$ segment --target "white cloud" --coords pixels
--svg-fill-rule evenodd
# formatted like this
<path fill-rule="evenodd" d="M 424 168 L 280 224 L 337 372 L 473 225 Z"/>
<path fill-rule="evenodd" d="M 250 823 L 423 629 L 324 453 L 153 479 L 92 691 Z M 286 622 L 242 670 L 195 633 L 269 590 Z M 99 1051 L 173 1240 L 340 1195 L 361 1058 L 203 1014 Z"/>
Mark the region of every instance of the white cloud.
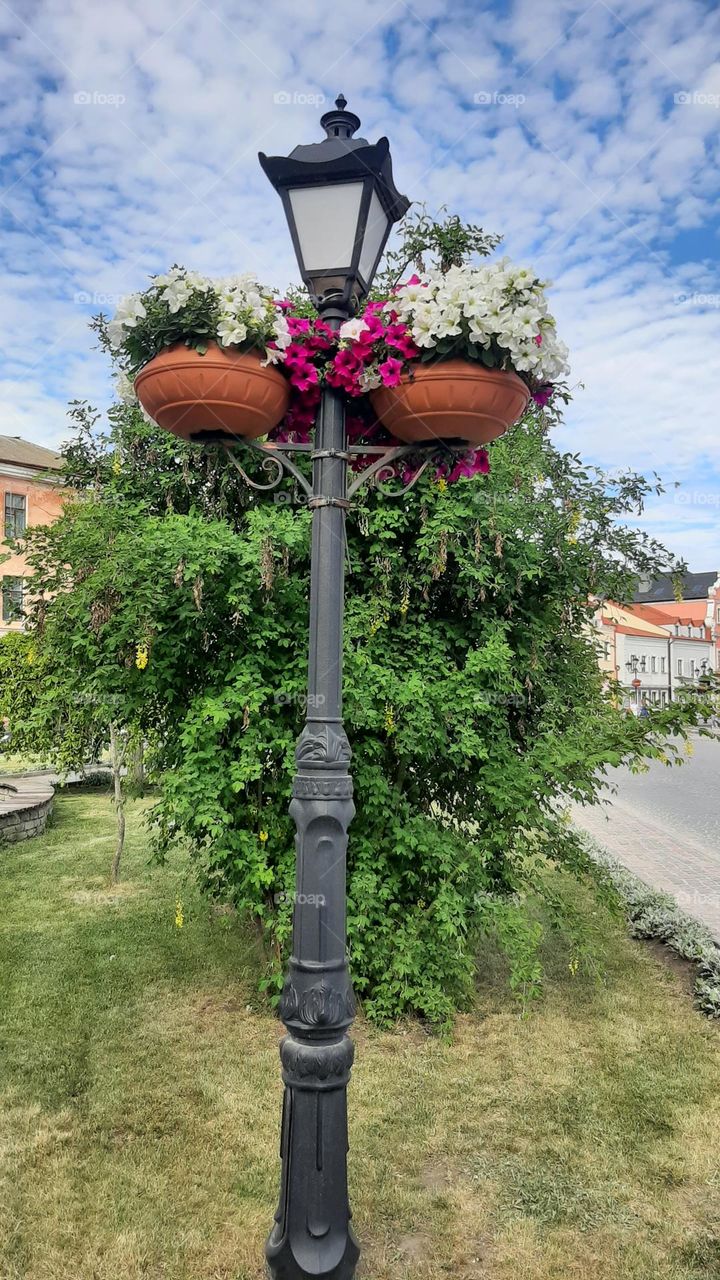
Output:
<path fill-rule="evenodd" d="M 4 430 L 46 442 L 61 439 L 65 400 L 107 396 L 107 369 L 84 322 L 95 308 L 77 295 L 113 296 L 137 288 L 148 274 L 178 260 L 211 272 L 250 268 L 279 286 L 296 275 L 282 212 L 257 164 L 256 151 L 279 152 L 319 136 L 320 106 L 307 96 L 333 98 L 340 88 L 363 117 L 364 136 L 390 135 L 398 186 L 433 207 L 444 204 L 504 235 L 506 250 L 556 279 L 555 308 L 573 352 L 573 375 L 584 382 L 560 439 L 607 465 L 667 468 L 698 485 L 708 466 L 720 475 L 720 435 L 715 428 L 715 355 L 720 335 L 720 307 L 694 299 L 678 304 L 677 295 L 720 295 L 711 242 L 720 184 L 717 160 L 718 108 L 674 101 L 676 93 L 720 93 L 720 15 L 697 0 L 626 0 L 622 6 L 578 0 L 522 0 L 496 11 L 470 0 L 360 0 L 352 7 L 279 0 L 245 10 L 226 0 L 177 4 L 175 0 L 108 0 L 100 7 L 73 0 L 38 0 L 21 21 L 0 6 L 0 28 L 13 42 L 13 61 L 3 64 L 0 121 L 6 140 L 0 309 L 4 379 L 0 386 Z M 697 525 L 674 518 L 676 504 L 655 511 L 682 554 L 720 559 L 709 509 Z M 674 235 L 706 226 L 708 250 L 673 265 Z M 518 95 L 518 104 L 474 104 L 479 91 Z M 305 104 L 283 105 L 274 100 L 279 91 L 305 94 Z"/>

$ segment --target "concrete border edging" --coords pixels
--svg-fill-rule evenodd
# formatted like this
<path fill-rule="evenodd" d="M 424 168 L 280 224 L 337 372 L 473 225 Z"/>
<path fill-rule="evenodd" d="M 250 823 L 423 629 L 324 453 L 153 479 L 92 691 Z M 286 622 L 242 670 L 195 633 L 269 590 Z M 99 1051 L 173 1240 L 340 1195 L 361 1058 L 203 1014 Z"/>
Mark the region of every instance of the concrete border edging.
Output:
<path fill-rule="evenodd" d="M 15 843 L 39 835 L 44 831 L 53 809 L 55 790 L 53 785 L 44 779 L 41 783 L 31 778 L 9 778 L 0 781 L 0 845 Z"/>

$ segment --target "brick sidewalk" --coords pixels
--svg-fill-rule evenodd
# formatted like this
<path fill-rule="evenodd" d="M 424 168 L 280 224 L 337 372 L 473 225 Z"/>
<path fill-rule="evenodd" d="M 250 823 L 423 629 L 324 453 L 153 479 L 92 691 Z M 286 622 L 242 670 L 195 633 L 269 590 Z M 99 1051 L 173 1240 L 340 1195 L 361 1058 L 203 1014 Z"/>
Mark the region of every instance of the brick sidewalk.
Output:
<path fill-rule="evenodd" d="M 718 861 L 700 841 L 677 832 L 638 813 L 621 801 L 615 800 L 611 805 L 591 807 L 573 806 L 572 813 L 575 824 L 585 830 L 612 855 L 647 883 L 673 895 L 681 908 L 705 924 L 720 944 L 720 866 Z"/>

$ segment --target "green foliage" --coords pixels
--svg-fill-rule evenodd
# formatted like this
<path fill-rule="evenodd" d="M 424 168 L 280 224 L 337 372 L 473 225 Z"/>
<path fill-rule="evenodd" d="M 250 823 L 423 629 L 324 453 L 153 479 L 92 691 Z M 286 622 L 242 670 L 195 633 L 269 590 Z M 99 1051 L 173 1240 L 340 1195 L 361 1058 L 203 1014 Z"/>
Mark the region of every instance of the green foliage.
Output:
<path fill-rule="evenodd" d="M 150 287 L 141 296 L 145 315 L 133 327 L 126 330 L 123 337 L 123 347 L 129 370 L 135 373 L 162 351 L 179 342 L 202 353 L 207 350 L 207 343 L 215 337 L 220 314 L 219 299 L 214 289 L 193 290 L 185 304 L 175 312 L 171 312 L 159 289 Z M 108 322 L 102 314 L 93 320 L 93 326 L 98 334 L 102 345 L 107 350 L 112 350 L 108 334 Z"/>
<path fill-rule="evenodd" d="M 547 858 L 583 878 L 590 862 L 576 835 L 557 815 L 564 799 L 591 800 L 608 765 L 678 752 L 664 740 L 697 720 L 703 708 L 691 699 L 643 721 L 622 716 L 598 671 L 590 624 L 593 595 L 627 600 L 639 575 L 653 576 L 669 565 L 664 549 L 620 521 L 639 509 L 651 485 L 630 473 L 612 481 L 551 446 L 540 423 L 530 419 L 492 446 L 492 472 L 448 486 L 426 475 L 411 493 L 392 499 L 369 491 L 348 518 L 349 573 L 346 615 L 346 723 L 353 748 L 357 811 L 349 847 L 349 937 L 354 977 L 368 1014 L 381 1024 L 413 1012 L 440 1026 L 472 999 L 477 939 L 492 931 L 509 958 L 512 984 L 523 1003 L 539 993 L 542 980 L 533 899 L 544 895 L 576 956 L 578 928 L 545 887 Z M 294 849 L 288 809 L 294 745 L 304 716 L 310 514 L 292 502 L 276 503 L 246 490 L 223 450 L 204 453 L 151 429 L 132 410 L 115 410 L 108 435 L 100 435 L 87 407 L 75 405 L 78 436 L 67 452 L 67 479 L 81 495 L 57 524 L 30 532 L 28 546 L 38 589 L 28 640 L 53 678 L 38 686 L 29 724 L 60 743 L 69 707 L 81 705 L 90 729 L 105 723 L 110 710 L 121 724 L 137 726 L 151 745 L 150 766 L 161 788 L 153 822 L 160 856 L 177 838 L 189 843 L 204 887 L 260 921 L 267 943 L 272 991 L 289 941 Z M 1 697 L 8 707 L 21 694 L 6 686 Z"/>
<path fill-rule="evenodd" d="M 628 472 L 612 480 L 549 444 L 546 419 L 530 416 L 491 449 L 491 472 L 449 486 L 426 472 L 411 493 L 390 497 L 365 490 L 347 520 L 349 564 L 345 636 L 346 722 L 353 749 L 357 815 L 350 832 L 348 929 L 354 979 L 368 1014 L 380 1024 L 413 1013 L 440 1027 L 472 1000 L 477 941 L 492 933 L 509 960 L 511 986 L 524 1005 L 543 990 L 536 898 L 542 895 L 552 927 L 564 932 L 574 967 L 583 950 L 582 923 L 570 913 L 547 874 L 548 861 L 580 878 L 593 875 L 593 864 L 576 833 L 559 818 L 565 800 L 592 800 L 609 765 L 680 756 L 677 740 L 707 709 L 711 688 L 645 720 L 624 717 L 598 670 L 592 626 L 593 598 L 630 599 L 639 579 L 670 571 L 674 562 L 661 546 L 625 523 L 660 486 Z M 90 406 L 76 401 L 70 408 L 76 436 L 65 450 L 65 480 L 77 497 L 56 524 L 27 532 L 26 548 L 35 577 L 27 634 L 0 644 L 0 710 L 10 718 L 19 748 L 47 749 L 63 767 L 81 763 L 107 740 L 109 724 L 149 746 L 149 768 L 160 789 L 153 820 L 158 857 L 179 840 L 188 845 L 205 890 L 233 902 L 261 925 L 268 951 L 267 991 L 275 990 L 289 943 L 294 857 L 289 805 L 294 749 L 305 711 L 310 518 L 291 481 L 284 482 L 281 504 L 248 490 L 223 449 L 199 450 L 148 425 L 134 409 L 115 405 L 104 433 Z M 96 323 L 104 345 L 121 343 L 129 372 L 180 337 L 200 349 L 217 326 L 220 301 L 237 333 L 254 318 L 239 309 L 240 285 L 229 281 L 223 295 L 175 268 L 168 277 L 125 305 L 112 325 Z M 452 216 L 433 220 L 423 209 L 407 218 L 377 286 L 386 291 L 411 267 L 446 269 L 491 252 L 500 240 Z"/>
<path fill-rule="evenodd" d="M 486 232 L 479 225 L 463 223 L 458 215 L 448 215 L 444 207 L 439 212 L 447 215 L 443 218 L 430 216 L 425 206 L 412 207 L 397 229 L 394 247 L 386 250 L 381 271 L 376 278 L 376 290 L 379 296 L 397 286 L 411 267 L 420 272 L 435 266 L 445 273 L 451 266 L 459 266 L 470 261 L 475 256 L 487 256 L 502 242 L 502 236 Z"/>

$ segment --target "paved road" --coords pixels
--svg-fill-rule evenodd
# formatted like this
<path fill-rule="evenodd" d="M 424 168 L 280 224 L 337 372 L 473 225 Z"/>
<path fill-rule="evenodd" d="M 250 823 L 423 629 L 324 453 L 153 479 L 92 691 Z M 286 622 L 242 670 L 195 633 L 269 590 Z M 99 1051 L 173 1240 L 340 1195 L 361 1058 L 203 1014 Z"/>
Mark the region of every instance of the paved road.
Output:
<path fill-rule="evenodd" d="M 610 806 L 574 809 L 574 818 L 615 856 L 644 880 L 673 894 L 683 908 L 706 923 L 720 942 L 720 742 L 693 737 L 694 755 L 681 767 L 671 769 L 655 761 L 647 774 L 635 775 L 624 769 L 609 770 L 608 777 L 617 789 Z"/>

